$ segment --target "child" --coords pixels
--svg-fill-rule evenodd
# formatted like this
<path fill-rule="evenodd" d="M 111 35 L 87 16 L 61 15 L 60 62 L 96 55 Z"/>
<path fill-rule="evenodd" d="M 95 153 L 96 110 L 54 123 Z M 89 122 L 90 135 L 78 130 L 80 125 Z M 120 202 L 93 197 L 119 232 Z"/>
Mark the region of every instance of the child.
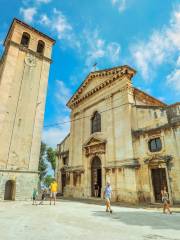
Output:
<path fill-rule="evenodd" d="M 32 196 L 33 200 L 33 205 L 36 204 L 37 193 L 37 189 L 35 188 L 34 187 Z"/>
<path fill-rule="evenodd" d="M 44 189 L 42 193 L 41 200 L 39 203 L 39 205 L 43 205 L 43 201 L 45 200 L 46 194 L 46 189 Z"/>

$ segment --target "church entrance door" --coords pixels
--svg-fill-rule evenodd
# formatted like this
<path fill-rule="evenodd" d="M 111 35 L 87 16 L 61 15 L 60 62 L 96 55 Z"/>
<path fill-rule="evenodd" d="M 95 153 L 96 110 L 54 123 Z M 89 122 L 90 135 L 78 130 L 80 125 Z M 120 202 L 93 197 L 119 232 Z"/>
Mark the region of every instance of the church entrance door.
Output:
<path fill-rule="evenodd" d="M 154 193 L 154 197 L 156 202 L 161 202 L 161 191 L 164 186 L 165 186 L 168 191 L 167 184 L 166 173 L 165 168 L 157 168 L 155 169 L 151 169 L 152 181 Z"/>
<path fill-rule="evenodd" d="M 15 181 L 11 180 L 8 180 L 5 185 L 5 189 L 4 200 L 15 200 Z"/>
<path fill-rule="evenodd" d="M 92 160 L 91 169 L 91 192 L 93 197 L 101 197 L 102 180 L 102 172 L 101 159 L 100 161 L 99 157 L 95 156 Z"/>

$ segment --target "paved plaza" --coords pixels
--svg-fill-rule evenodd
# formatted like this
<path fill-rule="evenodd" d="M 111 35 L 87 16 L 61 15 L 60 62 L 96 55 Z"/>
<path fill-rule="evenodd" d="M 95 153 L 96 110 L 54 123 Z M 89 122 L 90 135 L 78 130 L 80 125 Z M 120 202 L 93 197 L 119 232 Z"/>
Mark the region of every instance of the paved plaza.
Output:
<path fill-rule="evenodd" d="M 45 240 L 56 239 L 63 240 L 67 239 L 76 240 L 141 240 L 147 240 L 151 239 L 160 240 L 180 240 L 180 213 L 175 213 L 171 215 L 165 215 L 159 210 L 149 210 L 113 206 L 114 214 L 106 213 L 103 206 L 62 200 L 57 202 L 56 206 L 52 205 L 50 206 L 46 201 L 44 205 L 33 206 L 31 202 L 0 202 L 0 225 L 1 227 L 0 240 Z"/>

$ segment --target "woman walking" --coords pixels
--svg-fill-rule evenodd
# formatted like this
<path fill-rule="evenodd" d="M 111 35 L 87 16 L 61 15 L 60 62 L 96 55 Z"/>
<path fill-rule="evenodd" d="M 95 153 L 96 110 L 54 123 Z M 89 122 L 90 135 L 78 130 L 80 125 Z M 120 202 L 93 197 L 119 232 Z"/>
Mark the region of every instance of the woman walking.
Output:
<path fill-rule="evenodd" d="M 106 212 L 108 212 L 112 213 L 111 204 L 110 203 L 111 197 L 112 189 L 110 185 L 110 182 L 107 182 L 107 184 L 105 188 L 104 195 L 106 206 Z"/>
<path fill-rule="evenodd" d="M 162 200 L 163 204 L 163 213 L 166 213 L 166 208 L 167 210 L 171 215 L 172 213 L 170 209 L 170 206 L 169 195 L 165 186 L 164 186 L 162 190 L 161 191 Z"/>

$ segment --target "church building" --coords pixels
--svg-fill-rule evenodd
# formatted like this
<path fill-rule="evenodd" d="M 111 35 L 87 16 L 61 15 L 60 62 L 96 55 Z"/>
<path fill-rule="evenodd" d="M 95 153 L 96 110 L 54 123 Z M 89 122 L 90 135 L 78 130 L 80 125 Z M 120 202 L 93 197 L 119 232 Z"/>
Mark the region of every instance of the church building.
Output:
<path fill-rule="evenodd" d="M 150 203 L 161 202 L 161 189 L 166 186 L 172 203 L 176 203 L 180 202 L 180 102 L 169 105 L 134 87 L 132 81 L 136 71 L 127 65 L 91 72 L 86 78 L 68 102 L 67 105 L 71 110 L 71 123 L 70 132 L 67 136 L 57 147 L 58 153 L 56 175 L 59 186 L 59 190 L 65 197 L 84 198 L 88 198 L 95 197 L 95 187 L 98 187 L 98 197 L 103 198 L 103 191 L 107 181 L 110 181 L 113 191 L 112 200 L 117 201 L 133 203 L 145 202 Z"/>
<path fill-rule="evenodd" d="M 33 188 L 37 187 L 39 176 L 38 168 L 41 139 L 41 132 L 43 125 L 45 103 L 50 63 L 51 63 L 51 52 L 54 40 L 23 22 L 15 18 L 11 25 L 4 42 L 5 49 L 0 62 L 0 200 L 23 200 L 31 198 Z"/>

